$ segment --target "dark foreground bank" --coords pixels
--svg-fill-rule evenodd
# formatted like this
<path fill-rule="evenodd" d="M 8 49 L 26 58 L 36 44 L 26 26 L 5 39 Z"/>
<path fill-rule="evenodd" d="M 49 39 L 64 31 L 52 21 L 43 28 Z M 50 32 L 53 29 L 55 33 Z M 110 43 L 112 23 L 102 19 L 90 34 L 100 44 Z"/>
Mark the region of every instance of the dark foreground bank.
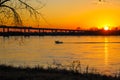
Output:
<path fill-rule="evenodd" d="M 64 69 L 54 68 L 47 67 L 49 68 L 37 67 L 32 68 L 28 67 L 17 67 L 2 65 L 0 65 L 0 80 L 120 80 L 120 77 L 115 77 L 103 75 L 95 73 L 80 73 L 76 71 Z"/>

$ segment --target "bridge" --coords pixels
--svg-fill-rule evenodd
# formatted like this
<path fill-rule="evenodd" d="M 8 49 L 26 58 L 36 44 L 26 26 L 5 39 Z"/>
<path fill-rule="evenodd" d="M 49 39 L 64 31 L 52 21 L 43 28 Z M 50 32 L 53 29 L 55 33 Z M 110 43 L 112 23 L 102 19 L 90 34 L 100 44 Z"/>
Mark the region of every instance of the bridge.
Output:
<path fill-rule="evenodd" d="M 48 35 L 54 35 L 52 36 L 56 35 L 54 36 L 59 35 L 120 35 L 120 30 L 111 30 L 107 31 L 101 30 L 84 30 L 70 29 L 65 29 L 51 28 L 42 28 L 28 27 L 24 27 L 10 26 L 0 26 L 0 36 L 33 36 L 31 35 L 35 36 Z"/>
<path fill-rule="evenodd" d="M 68 29 L 64 29 L 52 28 L 43 28 L 29 27 L 24 27 L 10 26 L 0 26 L 0 35 L 63 35 L 67 34 L 65 35 L 72 33 L 70 34 L 75 33 L 80 33 L 84 31 L 82 30 Z"/>

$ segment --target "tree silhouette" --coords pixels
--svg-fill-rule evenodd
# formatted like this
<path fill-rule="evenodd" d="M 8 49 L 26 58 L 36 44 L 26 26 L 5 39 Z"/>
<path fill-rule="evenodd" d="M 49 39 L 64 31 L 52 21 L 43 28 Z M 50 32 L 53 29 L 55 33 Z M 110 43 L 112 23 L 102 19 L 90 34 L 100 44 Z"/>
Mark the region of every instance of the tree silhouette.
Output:
<path fill-rule="evenodd" d="M 14 25 L 22 25 L 22 21 L 20 13 L 20 10 L 25 10 L 29 12 L 30 16 L 35 16 L 33 17 L 37 18 L 37 15 L 40 14 L 38 10 L 34 8 L 32 7 L 34 6 L 32 6 L 28 3 L 33 0 L 29 0 L 0 0 L 0 23 L 2 24 L 9 21 L 7 20 L 10 19 L 10 21 L 14 23 Z M 37 0 L 34 0 L 33 1 L 37 1 L 38 4 L 39 2 L 41 6 L 39 7 L 42 8 L 43 8 L 44 5 L 42 5 L 41 1 Z"/>

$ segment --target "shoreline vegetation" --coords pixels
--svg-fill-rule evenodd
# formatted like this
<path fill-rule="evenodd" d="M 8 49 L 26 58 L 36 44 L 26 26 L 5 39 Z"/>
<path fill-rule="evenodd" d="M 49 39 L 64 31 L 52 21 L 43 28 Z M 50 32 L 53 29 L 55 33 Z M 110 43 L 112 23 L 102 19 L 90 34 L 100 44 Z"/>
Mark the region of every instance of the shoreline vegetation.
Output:
<path fill-rule="evenodd" d="M 10 26 L 0 26 L 0 36 L 120 36 L 120 29 L 117 29 L 117 28 L 113 30 L 96 29 L 91 30 L 90 28 L 90 30 L 86 30 L 72 29 L 64 29 L 50 28 L 42 28 L 28 27 L 24 27 Z"/>
<path fill-rule="evenodd" d="M 17 67 L 10 65 L 1 64 L 0 67 L 0 80 L 120 80 L 120 73 L 115 74 L 114 76 L 108 75 L 104 75 L 98 72 L 94 69 L 91 70 L 89 67 L 90 66 L 86 66 L 85 70 L 83 72 L 81 69 L 81 65 L 79 61 L 73 61 L 69 67 L 64 67 L 62 66 L 64 65 L 55 63 L 52 65 L 50 65 L 46 67 L 38 66 L 40 65 L 33 67 L 27 67 L 21 66 Z"/>

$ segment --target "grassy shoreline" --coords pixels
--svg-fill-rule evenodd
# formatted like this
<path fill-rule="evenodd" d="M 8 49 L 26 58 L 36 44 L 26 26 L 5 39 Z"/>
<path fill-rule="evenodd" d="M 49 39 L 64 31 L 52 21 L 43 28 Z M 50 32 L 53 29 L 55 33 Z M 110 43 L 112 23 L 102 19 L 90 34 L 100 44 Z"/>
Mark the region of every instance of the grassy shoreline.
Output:
<path fill-rule="evenodd" d="M 120 80 L 120 77 L 118 76 L 110 76 L 104 75 L 97 73 L 87 73 L 89 72 L 81 73 L 80 72 L 70 69 L 72 70 L 62 69 L 57 67 L 51 68 L 53 67 L 48 67 L 46 68 L 38 66 L 32 68 L 30 67 L 16 67 L 8 65 L 1 64 L 0 67 L 0 80 Z"/>

